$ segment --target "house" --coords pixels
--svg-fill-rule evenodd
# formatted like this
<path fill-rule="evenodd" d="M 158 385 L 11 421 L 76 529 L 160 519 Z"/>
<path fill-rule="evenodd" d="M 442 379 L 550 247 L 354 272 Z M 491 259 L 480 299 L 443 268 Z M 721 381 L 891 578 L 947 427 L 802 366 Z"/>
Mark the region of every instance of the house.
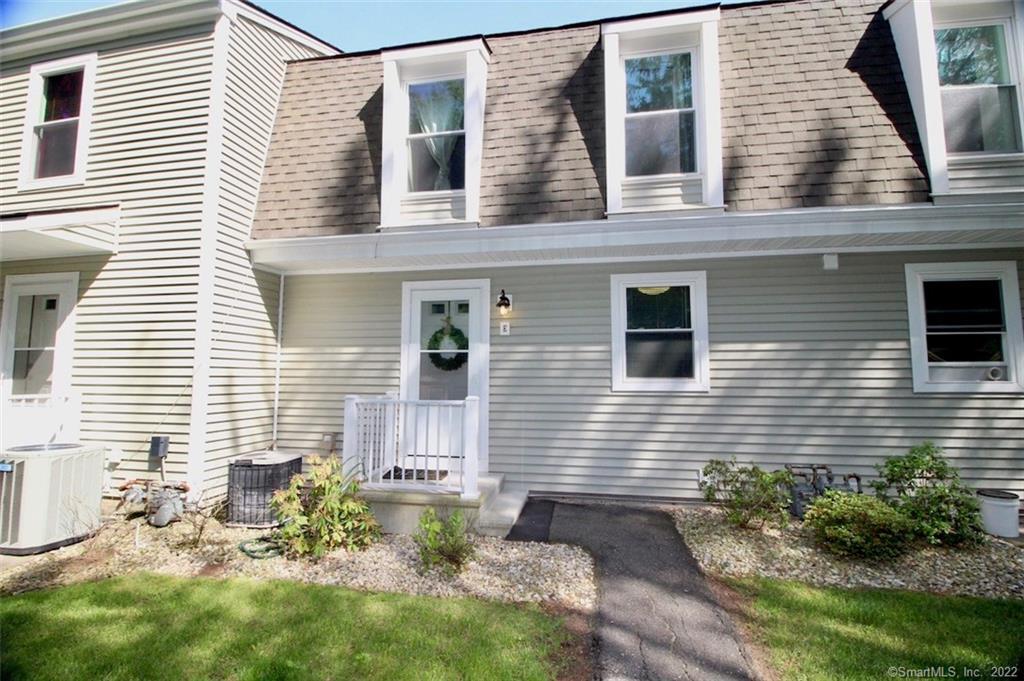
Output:
<path fill-rule="evenodd" d="M 344 456 L 359 465 L 373 488 L 446 487 L 471 497 L 488 474 L 516 492 L 685 498 L 698 496 L 698 472 L 710 459 L 735 457 L 769 468 L 820 461 L 840 470 L 871 474 L 875 464 L 928 438 L 940 443 L 971 485 L 1024 491 L 1024 346 L 1019 295 L 1024 246 L 1024 157 L 1021 132 L 1024 12 L 1019 0 L 973 4 L 919 0 L 798 0 L 721 5 L 289 62 L 248 249 L 256 268 L 279 274 L 282 297 L 276 439 L 280 447 L 313 450 L 325 433 L 342 434 Z"/>
<path fill-rule="evenodd" d="M 73 439 L 106 445 L 114 483 L 133 478 L 187 479 L 194 490 L 216 494 L 225 487 L 227 460 L 266 445 L 272 433 L 277 278 L 252 269 L 244 249 L 287 60 L 337 54 L 339 50 L 242 0 L 146 0 L 3 30 L 0 39 L 0 270 L 3 279 L 2 358 L 4 443 L 21 444 Z M 167 459 L 150 457 L 150 437 L 169 436 Z"/>
<path fill-rule="evenodd" d="M 1020 296 L 1024 240 L 1024 164 L 1021 87 L 1024 10 L 1019 0 L 972 4 L 917 0 L 780 0 L 698 8 L 343 54 L 248 5 L 223 3 L 138 3 L 106 11 L 181 15 L 151 40 L 121 26 L 103 36 L 112 46 L 72 48 L 102 32 L 103 11 L 4 33 L 2 168 L 5 386 L 81 395 L 81 439 L 108 443 L 120 478 L 160 474 L 148 451 L 150 435 L 171 436 L 165 473 L 211 495 L 223 492 L 227 461 L 259 449 L 339 450 L 390 529 L 406 529 L 425 504 L 459 504 L 481 512 L 485 530 L 500 531 L 517 513 L 527 492 L 694 499 L 700 470 L 709 459 L 734 457 L 770 468 L 815 461 L 867 475 L 884 458 L 928 438 L 942 444 L 969 484 L 1024 492 L 1024 348 Z M 98 51 L 94 104 L 57 116 L 89 131 L 89 151 L 39 160 L 50 108 L 35 112 L 50 71 L 36 63 Z M 31 274 L 79 273 L 31 304 L 64 317 L 53 345 L 15 345 L 16 296 L 37 296 Z M 26 169 L 61 165 L 71 181 L 87 157 L 85 184 L 55 188 Z M 36 378 L 18 367 L 32 353 L 54 359 Z M 134 87 L 166 97 L 140 107 Z"/>

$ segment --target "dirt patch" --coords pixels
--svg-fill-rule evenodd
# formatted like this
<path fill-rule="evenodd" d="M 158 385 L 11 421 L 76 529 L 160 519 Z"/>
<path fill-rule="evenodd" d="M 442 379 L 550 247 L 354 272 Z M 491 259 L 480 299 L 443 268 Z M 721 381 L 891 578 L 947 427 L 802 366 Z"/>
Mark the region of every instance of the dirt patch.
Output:
<path fill-rule="evenodd" d="M 207 563 L 197 572 L 197 576 L 204 577 L 220 577 L 225 575 L 227 571 L 227 565 L 224 563 Z"/>
<path fill-rule="evenodd" d="M 555 662 L 559 669 L 557 681 L 593 681 L 597 679 L 595 667 L 596 653 L 596 642 L 594 637 L 592 617 L 585 613 L 559 606 L 550 602 L 541 604 L 542 609 L 549 615 L 560 618 L 569 636 L 560 645 Z"/>
<path fill-rule="evenodd" d="M 743 651 L 758 681 L 781 681 L 781 677 L 770 663 L 770 658 L 767 650 L 761 642 L 756 624 L 752 612 L 752 605 L 745 597 L 725 583 L 707 574 L 707 582 L 719 604 L 730 616 L 742 639 Z"/>

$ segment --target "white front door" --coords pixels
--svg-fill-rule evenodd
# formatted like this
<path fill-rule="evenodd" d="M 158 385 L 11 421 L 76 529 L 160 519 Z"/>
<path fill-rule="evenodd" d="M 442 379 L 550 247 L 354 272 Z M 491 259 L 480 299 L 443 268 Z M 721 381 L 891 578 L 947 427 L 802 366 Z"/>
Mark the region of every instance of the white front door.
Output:
<path fill-rule="evenodd" d="M 400 397 L 406 400 L 462 400 L 469 396 L 479 397 L 480 403 L 480 435 L 479 450 L 480 472 L 487 472 L 490 298 L 489 280 L 448 280 L 442 281 L 404 282 L 403 288 L 402 355 Z"/>
<path fill-rule="evenodd" d="M 10 275 L 5 279 L 2 320 L 0 324 L 0 367 L 2 371 L 2 396 L 48 395 L 67 396 L 71 387 L 72 348 L 74 335 L 74 311 L 77 300 L 78 272 L 37 275 Z"/>

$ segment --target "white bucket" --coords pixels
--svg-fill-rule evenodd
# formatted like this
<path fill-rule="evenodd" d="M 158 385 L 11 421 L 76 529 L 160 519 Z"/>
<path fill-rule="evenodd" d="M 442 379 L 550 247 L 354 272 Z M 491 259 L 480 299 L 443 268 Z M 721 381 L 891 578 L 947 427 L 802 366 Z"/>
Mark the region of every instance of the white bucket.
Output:
<path fill-rule="evenodd" d="M 1019 537 L 1019 521 L 1020 501 L 1016 494 L 1000 490 L 982 489 L 977 492 L 980 501 L 982 518 L 985 531 L 997 537 L 1014 538 Z"/>

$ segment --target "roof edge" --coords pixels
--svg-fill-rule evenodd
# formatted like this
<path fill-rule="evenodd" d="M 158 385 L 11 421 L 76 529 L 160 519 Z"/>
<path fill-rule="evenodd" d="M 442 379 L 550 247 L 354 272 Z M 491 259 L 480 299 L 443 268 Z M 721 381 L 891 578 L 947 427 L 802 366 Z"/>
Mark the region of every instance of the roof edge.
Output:
<path fill-rule="evenodd" d="M 257 6 L 249 0 L 130 0 L 125 2 L 20 25 L 0 30 L 0 61 L 9 62 L 132 35 L 139 35 L 215 22 L 222 15 L 244 14 L 289 38 L 328 53 L 332 56 L 342 53 L 339 48 Z"/>
<path fill-rule="evenodd" d="M 607 23 L 699 12 L 717 9 L 727 11 L 755 6 L 796 2 L 801 0 L 742 0 L 738 2 L 725 4 L 719 1 L 710 2 L 700 5 L 601 18 L 551 26 L 545 26 L 486 34 L 470 34 L 395 45 L 382 46 L 378 48 L 343 53 L 343 54 L 292 60 L 288 63 L 312 62 L 350 57 L 363 57 L 377 55 L 390 51 L 423 47 L 475 39 L 482 39 L 486 42 L 490 39 L 512 37 L 531 34 L 601 25 Z"/>

